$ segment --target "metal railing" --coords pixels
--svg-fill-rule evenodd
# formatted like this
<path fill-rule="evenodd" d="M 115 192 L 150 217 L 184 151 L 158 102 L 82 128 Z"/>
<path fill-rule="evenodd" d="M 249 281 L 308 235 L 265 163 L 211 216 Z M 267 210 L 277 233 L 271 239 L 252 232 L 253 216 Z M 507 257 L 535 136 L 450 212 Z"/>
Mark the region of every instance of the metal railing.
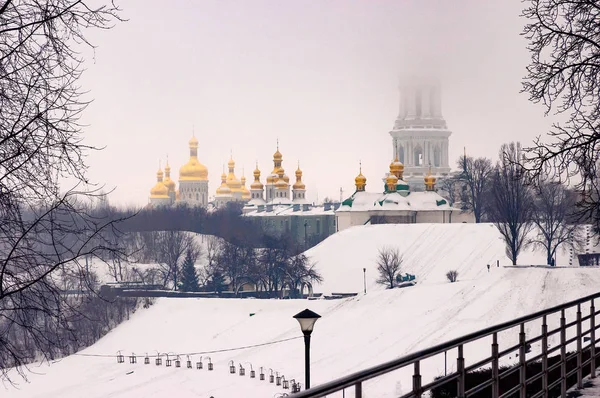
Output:
<path fill-rule="evenodd" d="M 451 382 L 456 382 L 457 398 L 470 397 L 491 387 L 491 398 L 503 398 L 517 396 L 525 398 L 527 393 L 533 398 L 548 397 L 550 390 L 560 385 L 560 396 L 565 398 L 568 387 L 567 379 L 576 374 L 576 385 L 581 389 L 584 370 L 589 372 L 591 378 L 595 378 L 596 364 L 596 331 L 600 326 L 596 326 L 596 316 L 600 312 L 595 309 L 594 300 L 600 297 L 600 292 L 576 300 L 493 326 L 399 358 L 290 395 L 295 398 L 322 397 L 341 392 L 345 395 L 347 391 L 356 398 L 362 398 L 364 383 L 368 381 L 397 370 L 412 366 L 412 390 L 400 397 L 405 398 L 413 397 L 420 398 L 426 392 Z M 421 365 L 424 360 L 449 351 L 457 349 L 456 371 L 422 385 Z M 490 356 L 466 366 L 464 348 L 468 344 L 485 337 L 491 337 Z M 491 377 L 487 380 L 471 387 L 467 390 L 467 374 L 475 370 L 491 366 Z M 500 351 L 497 334 L 518 327 L 518 343 Z M 501 393 L 499 381 L 519 371 L 519 381 L 510 389 Z M 518 351 L 518 362 L 500 373 L 500 360 L 510 354 Z M 526 323 L 542 319 L 540 334 L 535 336 L 526 336 Z M 541 343 L 541 353 L 527 359 L 528 347 L 537 342 Z M 527 374 L 527 365 L 541 361 L 541 372 L 534 375 Z M 553 329 L 548 330 L 548 318 L 553 315 L 560 315 L 559 326 Z M 534 393 L 527 391 L 527 386 L 541 379 L 541 389 Z M 560 350 L 560 361 L 549 366 L 549 355 Z M 549 337 L 559 334 L 560 343 L 550 349 L 548 343 Z M 575 319 L 567 324 L 565 311 L 576 310 Z M 567 373 L 567 362 L 576 358 L 576 367 Z M 551 380 L 550 373 L 560 366 L 560 376 Z M 567 346 L 576 344 L 576 349 L 572 354 L 567 356 Z M 567 339 L 568 328 L 575 328 L 574 337 Z M 582 308 L 586 309 L 589 304 L 589 313 L 582 317 Z M 582 325 L 589 321 L 589 328 L 582 330 Z M 589 337 L 589 343 L 584 346 L 584 338 Z M 589 358 L 584 361 L 583 356 L 589 352 Z"/>

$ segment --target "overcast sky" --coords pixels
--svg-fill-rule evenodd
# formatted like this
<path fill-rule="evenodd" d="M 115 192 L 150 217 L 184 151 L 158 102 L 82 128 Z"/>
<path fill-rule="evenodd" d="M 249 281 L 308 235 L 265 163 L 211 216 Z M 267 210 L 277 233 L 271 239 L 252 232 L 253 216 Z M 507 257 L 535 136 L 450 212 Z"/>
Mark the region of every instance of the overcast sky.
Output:
<path fill-rule="evenodd" d="M 367 190 L 378 191 L 392 156 L 391 131 L 398 109 L 398 77 L 415 69 L 438 69 L 442 83 L 442 110 L 450 131 L 450 156 L 452 168 L 465 145 L 469 154 L 496 158 L 500 144 L 517 139 L 528 145 L 536 135 L 545 133 L 550 122 L 540 106 L 529 103 L 526 95 L 518 92 L 529 59 L 525 39 L 519 36 L 524 21 L 520 16 L 521 0 L 419 0 L 367 1 L 331 0 L 307 1 L 256 0 L 146 1 L 118 1 L 128 21 L 107 32 L 94 32 L 90 37 L 98 47 L 93 57 L 89 56 L 82 84 L 94 101 L 85 114 L 86 142 L 107 148 L 88 157 L 90 179 L 115 189 L 111 203 L 146 205 L 159 162 L 169 156 L 173 180 L 177 181 L 179 167 L 189 160 L 188 142 L 194 126 L 199 143 L 199 160 L 209 168 L 209 191 L 213 193 L 219 185 L 222 168 L 232 150 L 238 177 L 244 167 L 249 186 L 256 160 L 264 176 L 273 169 L 272 158 L 278 137 L 285 170 L 291 178 L 299 160 L 310 200 L 339 197 L 340 186 L 346 196 L 352 193 L 360 159 L 367 179 Z"/>

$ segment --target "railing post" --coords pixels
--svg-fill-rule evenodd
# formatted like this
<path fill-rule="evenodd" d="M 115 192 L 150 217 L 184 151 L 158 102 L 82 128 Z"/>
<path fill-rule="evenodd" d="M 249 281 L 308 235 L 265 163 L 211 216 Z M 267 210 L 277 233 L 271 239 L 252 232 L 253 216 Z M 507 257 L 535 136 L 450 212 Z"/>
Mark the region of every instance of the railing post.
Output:
<path fill-rule="evenodd" d="M 547 320 L 546 315 L 543 316 L 542 333 L 542 389 L 544 398 L 548 398 L 548 331 Z"/>
<path fill-rule="evenodd" d="M 596 367 L 595 332 L 595 312 L 594 299 L 591 300 L 590 315 L 590 330 L 591 328 L 590 337 L 590 341 L 591 349 L 590 347 L 591 363 L 591 370 L 590 377 L 595 379 L 596 375 Z"/>
<path fill-rule="evenodd" d="M 579 389 L 583 388 L 582 375 L 582 325 L 581 321 L 582 315 L 581 310 L 581 306 L 579 303 L 577 306 L 577 366 L 577 386 Z"/>
<path fill-rule="evenodd" d="M 566 324 L 565 311 L 563 308 L 561 311 L 560 325 L 561 325 L 560 333 L 561 349 L 561 368 L 560 366 L 561 372 L 561 397 L 565 397 L 567 389 L 566 382 L 566 343 L 565 345 L 566 339 L 566 330 L 565 326 Z"/>
<path fill-rule="evenodd" d="M 499 350 L 497 338 L 497 332 L 493 332 L 492 353 L 492 381 L 493 379 L 492 388 L 492 398 L 499 398 Z"/>
<path fill-rule="evenodd" d="M 420 361 L 417 360 L 414 364 L 413 386 L 413 391 L 415 398 L 421 398 L 422 394 L 421 389 L 421 384 L 420 365 Z"/>
<path fill-rule="evenodd" d="M 458 345 L 457 369 L 458 376 L 457 385 L 458 398 L 465 398 L 465 382 L 466 384 L 465 362 L 463 352 L 463 344 Z"/>
<path fill-rule="evenodd" d="M 355 398 L 362 398 L 362 382 L 359 382 L 355 384 Z"/>
<path fill-rule="evenodd" d="M 526 398 L 526 363 L 525 359 L 526 351 L 525 344 L 526 340 L 525 329 L 525 324 L 521 322 L 520 326 L 519 341 L 519 356 L 520 368 L 519 372 L 520 380 L 520 398 Z"/>

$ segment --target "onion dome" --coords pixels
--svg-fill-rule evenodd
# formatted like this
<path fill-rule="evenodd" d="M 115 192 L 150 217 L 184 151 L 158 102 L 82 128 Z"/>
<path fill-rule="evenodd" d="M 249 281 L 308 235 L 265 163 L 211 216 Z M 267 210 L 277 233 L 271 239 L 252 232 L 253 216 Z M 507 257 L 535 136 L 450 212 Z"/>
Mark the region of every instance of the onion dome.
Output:
<path fill-rule="evenodd" d="M 190 155 L 190 159 L 185 165 L 180 168 L 179 177 L 179 181 L 208 181 L 208 171 L 206 167 L 198 161 L 197 155 L 198 141 L 195 137 L 192 137 L 189 142 Z"/>
<path fill-rule="evenodd" d="M 398 179 L 402 179 L 403 177 L 404 166 L 398 159 L 398 157 L 394 158 L 396 159 L 390 164 L 389 170 L 390 168 L 390 173 L 395 175 Z"/>
<path fill-rule="evenodd" d="M 398 182 L 398 176 L 397 178 L 394 174 L 390 174 L 386 179 L 386 183 L 387 191 L 390 192 L 396 192 L 396 185 Z"/>
<path fill-rule="evenodd" d="M 256 168 L 253 173 L 254 176 L 254 180 L 250 188 L 253 189 L 258 189 L 262 190 L 264 187 L 262 183 L 260 181 L 260 170 L 258 169 L 258 165 L 256 165 Z"/>
<path fill-rule="evenodd" d="M 293 186 L 293 189 L 298 190 L 303 190 L 305 189 L 305 185 L 302 181 L 302 174 L 303 174 L 298 164 L 298 168 L 295 173 L 296 177 L 296 181 Z"/>
<path fill-rule="evenodd" d="M 267 180 L 266 178 L 267 184 L 273 184 L 278 180 L 278 176 L 274 174 L 267 176 Z"/>
<path fill-rule="evenodd" d="M 151 190 L 150 193 L 151 194 L 150 198 L 168 198 L 168 188 L 164 185 L 163 180 L 163 173 L 160 167 L 156 175 L 157 177 L 157 182 Z"/>
<path fill-rule="evenodd" d="M 226 178 L 226 182 L 231 191 L 236 192 L 240 192 L 242 187 L 242 184 L 240 180 L 235 176 L 234 172 L 235 164 L 234 160 L 231 157 L 228 163 L 228 170 L 229 172 Z"/>
<path fill-rule="evenodd" d="M 176 185 L 174 181 L 170 178 L 170 173 L 171 169 L 169 165 L 167 159 L 167 164 L 166 162 L 163 184 L 167 187 L 169 192 L 174 192 L 176 187 Z"/>
<path fill-rule="evenodd" d="M 279 179 L 275 184 L 275 188 L 278 189 L 283 190 L 288 188 L 288 183 L 286 183 L 283 179 Z"/>
<path fill-rule="evenodd" d="M 366 178 L 363 174 L 362 176 L 362 167 L 360 164 L 359 171 L 359 175 L 356 176 L 355 181 L 356 190 L 359 191 L 364 191 L 365 189 L 367 179 Z"/>
<path fill-rule="evenodd" d="M 436 178 L 431 174 L 431 167 L 429 167 L 429 171 L 427 175 L 424 178 L 424 182 L 426 189 L 426 191 L 434 191 L 435 189 Z"/>
<path fill-rule="evenodd" d="M 221 186 L 217 188 L 216 192 L 218 196 L 219 195 L 227 195 L 231 194 L 231 190 L 227 184 L 226 183 L 226 179 L 227 177 L 225 173 L 223 172 L 221 176 Z"/>
<path fill-rule="evenodd" d="M 273 160 L 276 161 L 281 161 L 282 159 L 282 155 L 279 150 L 277 145 L 277 149 L 276 151 L 273 155 Z"/>
<path fill-rule="evenodd" d="M 250 192 L 246 187 L 246 180 L 245 176 L 242 176 L 241 179 L 241 185 L 242 199 L 245 200 L 249 200 L 251 196 Z"/>

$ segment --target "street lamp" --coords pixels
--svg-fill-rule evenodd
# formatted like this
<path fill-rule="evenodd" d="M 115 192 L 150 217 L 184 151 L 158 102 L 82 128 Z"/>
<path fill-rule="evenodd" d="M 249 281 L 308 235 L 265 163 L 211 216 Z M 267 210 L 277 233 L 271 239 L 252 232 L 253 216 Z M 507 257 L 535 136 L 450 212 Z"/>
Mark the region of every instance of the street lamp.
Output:
<path fill-rule="evenodd" d="M 308 309 L 304 310 L 294 316 L 293 316 L 299 323 L 302 331 L 304 335 L 305 351 L 305 390 L 308 390 L 310 387 L 310 337 L 313 330 L 314 325 L 321 316 L 312 311 Z"/>
<path fill-rule="evenodd" d="M 367 291 L 366 290 L 366 268 L 363 268 L 364 278 L 364 293 L 365 295 Z"/>

